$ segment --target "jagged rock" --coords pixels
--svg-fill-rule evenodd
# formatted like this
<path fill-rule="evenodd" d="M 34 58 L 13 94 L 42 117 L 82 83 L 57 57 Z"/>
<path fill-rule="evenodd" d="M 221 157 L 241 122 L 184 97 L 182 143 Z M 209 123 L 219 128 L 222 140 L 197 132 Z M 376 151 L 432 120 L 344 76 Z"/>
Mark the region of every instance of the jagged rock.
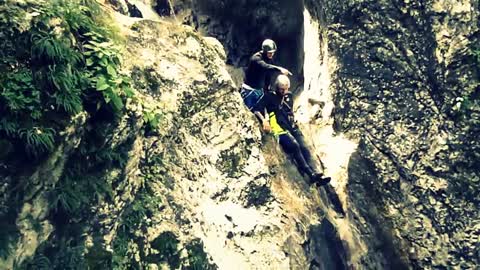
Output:
<path fill-rule="evenodd" d="M 136 5 L 132 4 L 131 3 L 127 1 L 126 3 L 127 5 L 129 17 L 130 16 L 132 17 L 143 18 L 142 12 L 139 9 Z"/>
<path fill-rule="evenodd" d="M 48 218 L 51 208 L 49 197 L 55 184 L 59 179 L 64 169 L 65 163 L 68 157 L 76 148 L 80 142 L 87 116 L 84 112 L 77 115 L 62 133 L 62 141 L 55 151 L 51 154 L 49 158 L 29 172 L 20 173 L 16 176 L 12 177 L 7 177 L 5 180 L 25 181 L 25 183 L 29 183 L 24 190 L 25 193 L 23 201 L 17 202 L 21 207 L 18 214 L 9 222 L 15 224 L 16 229 L 12 230 L 6 226 L 6 233 L 10 233 L 13 240 L 9 242 L 10 256 L 0 257 L 0 268 L 7 269 L 12 269 L 13 265 L 21 263 L 25 259 L 34 255 L 37 248 L 41 243 L 48 239 L 54 228 Z M 12 196 L 10 188 L 3 196 Z M 6 207 L 9 204 L 4 202 Z"/>
<path fill-rule="evenodd" d="M 454 264 L 463 266 L 479 263 L 478 258 L 456 250 L 466 249 L 471 240 L 465 241 L 453 232 L 472 225 L 461 225 L 452 219 L 462 222 L 480 222 L 478 207 L 461 207 L 465 201 L 479 204 L 478 192 L 473 192 L 470 182 L 461 179 L 478 179 L 478 158 L 468 153 L 477 152 L 480 146 L 474 134 L 478 134 L 479 107 L 470 106 L 468 119 L 461 117 L 455 105 L 461 96 L 478 97 L 479 79 L 474 75 L 477 64 L 469 61 L 478 40 L 478 22 L 479 10 L 472 1 L 461 1 L 454 3 L 443 1 L 423 3 L 414 2 L 370 1 L 365 2 L 332 0 L 322 2 L 306 1 L 307 7 L 320 23 L 321 41 L 328 45 L 330 57 L 337 63 L 331 75 L 332 83 L 329 88 L 335 93 L 335 129 L 361 141 L 357 153 L 353 154 L 349 162 L 349 182 L 358 184 L 349 185 L 350 206 L 359 210 L 356 215 L 378 220 L 367 221 L 374 228 L 362 229 L 366 232 L 372 229 L 386 232 L 369 237 L 372 244 L 381 240 L 393 253 L 371 254 L 375 261 L 418 268 L 447 267 Z M 392 205 L 403 210 L 396 212 L 387 210 Z M 388 230 L 397 231 L 391 239 Z M 440 236 L 447 232 L 448 242 Z M 447 204 L 444 198 L 445 194 L 450 196 Z M 413 245 L 415 252 L 407 252 Z M 456 247 L 452 249 L 452 243 L 458 243 Z M 378 258 L 385 255 L 386 260 Z"/>
<path fill-rule="evenodd" d="M 129 10 L 128 1 L 124 0 L 108 0 L 108 3 L 118 12 L 122 14 L 127 15 L 129 14 Z"/>
<path fill-rule="evenodd" d="M 154 240 L 167 231 L 175 232 L 181 246 L 189 247 L 194 238 L 202 239 L 202 247 L 208 256 L 197 250 L 201 245 L 193 244 L 196 254 L 225 270 L 234 262 L 242 268 L 251 268 L 257 265 L 266 265 L 271 268 L 287 268 L 292 257 L 287 257 L 282 250 L 286 238 L 296 235 L 288 244 L 300 251 L 305 235 L 296 231 L 298 223 L 284 217 L 290 208 L 306 217 L 300 223 L 305 228 L 316 222 L 317 214 L 309 205 L 315 200 L 295 168 L 280 166 L 278 159 L 266 160 L 268 156 L 283 156 L 277 150 L 278 145 L 272 141 L 261 150 L 261 137 L 254 117 L 244 106 L 235 86 L 225 67 L 225 53 L 219 42 L 211 38 L 203 38 L 189 27 L 169 23 L 146 20 L 136 21 L 122 21 L 128 33 L 126 65 L 135 77 L 136 88 L 141 91 L 144 105 L 158 103 L 164 116 L 156 134 L 151 134 L 146 138 L 139 136 L 137 128 L 128 128 L 129 133 L 118 136 L 118 143 L 128 138 L 127 134 L 134 137 L 134 145 L 128 153 L 129 157 L 128 169 L 115 192 L 115 202 L 107 210 L 97 209 L 96 215 L 101 229 L 90 232 L 101 238 L 103 246 L 117 246 L 119 220 L 104 218 L 113 215 L 128 219 L 135 206 L 134 195 L 143 184 L 162 202 L 162 207 L 149 208 L 150 227 L 145 219 L 138 222 L 147 227 L 145 232 L 137 230 L 133 235 L 147 247 L 155 249 L 159 247 Z M 142 247 L 136 247 L 137 262 L 160 262 L 176 256 L 165 256 L 154 252 L 142 255 Z M 284 194 L 283 189 L 292 190 L 301 193 L 305 201 L 289 198 L 292 194 Z M 193 254 L 180 254 L 181 263 L 187 263 Z M 278 167 L 275 175 L 269 175 L 269 165 Z M 131 116 L 138 115 L 136 106 L 129 107 Z M 282 201 L 296 200 L 294 205 L 276 201 L 283 197 Z M 303 254 L 299 251 L 297 261 L 304 261 Z M 140 169 L 141 175 L 131 174 L 136 168 Z M 299 185 L 288 179 L 300 181 Z M 267 148 L 273 153 L 264 153 Z"/>
<path fill-rule="evenodd" d="M 273 139 L 261 135 L 255 119 L 245 108 L 224 62 L 242 66 L 264 37 L 271 37 L 279 42 L 279 61 L 294 71 L 299 82 L 303 80 L 303 3 L 288 1 L 259 1 L 254 8 L 248 1 L 112 1 L 118 12 L 133 15 L 139 11 L 147 20 L 115 17 L 126 38 L 125 70 L 131 73 L 138 96 L 126 104 L 127 114 L 113 124 L 106 121 L 104 138 L 92 138 L 97 143 L 119 148 L 124 164 L 94 175 L 112 185 L 111 198 L 100 199 L 73 221 L 51 211 L 46 198 L 85 131 L 93 128 L 85 120 L 63 134 L 65 141 L 44 164 L 37 165 L 22 176 L 30 182 L 17 217 L 0 224 L 19 238 L 10 240 L 12 255 L 0 263 L 0 267 L 8 268 L 28 257 L 35 258 L 48 248 L 61 252 L 79 251 L 78 246 L 58 250 L 59 243 L 79 243 L 91 269 L 109 261 L 133 268 L 164 269 L 186 267 L 231 269 L 232 264 L 241 269 L 337 268 L 354 267 L 361 269 L 455 268 L 472 269 L 478 264 L 479 252 L 478 171 L 478 109 L 466 102 L 478 98 L 477 65 L 471 47 L 478 43 L 478 7 L 471 1 L 425 3 L 381 1 L 305 1 L 320 31 L 318 46 L 327 49 L 319 55 L 324 78 L 332 82 L 326 89 L 334 94 L 333 104 L 313 102 L 317 109 L 312 122 L 318 124 L 325 120 L 323 113 L 333 106 L 335 134 L 343 132 L 360 143 L 350 154 L 328 194 L 340 195 L 334 201 L 348 210 L 346 219 L 335 220 L 324 192 L 309 188 L 294 166 L 285 158 Z M 0 176 L 5 176 L 1 186 L 0 214 L 7 214 L 12 188 L 19 178 L 0 169 Z M 159 107 L 162 114 L 157 130 L 145 128 L 144 109 Z M 174 21 L 182 10 L 194 28 L 164 21 Z M 160 19 L 147 6 L 156 6 L 159 14 L 176 16 Z M 195 29 L 217 38 L 203 38 Z M 336 141 L 319 141 L 334 148 Z M 332 166 L 327 157 L 326 170 Z"/>

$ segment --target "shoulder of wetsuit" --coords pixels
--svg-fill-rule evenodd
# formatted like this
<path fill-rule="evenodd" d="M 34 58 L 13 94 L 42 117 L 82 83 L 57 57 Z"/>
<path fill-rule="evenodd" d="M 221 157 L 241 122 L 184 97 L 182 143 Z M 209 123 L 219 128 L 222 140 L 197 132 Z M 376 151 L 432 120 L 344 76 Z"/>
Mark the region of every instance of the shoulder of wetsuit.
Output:
<path fill-rule="evenodd" d="M 276 100 L 276 95 L 273 91 L 269 90 L 270 91 L 266 91 L 263 97 L 264 100 L 268 103 L 272 104 L 272 103 L 274 104 Z"/>
<path fill-rule="evenodd" d="M 269 89 L 269 90 L 265 92 L 265 95 L 266 97 L 274 99 L 278 97 L 278 96 L 275 91 L 274 91 L 271 89 Z"/>
<path fill-rule="evenodd" d="M 263 56 L 261 51 L 254 53 L 251 57 L 251 59 L 260 59 L 264 58 L 261 56 Z"/>

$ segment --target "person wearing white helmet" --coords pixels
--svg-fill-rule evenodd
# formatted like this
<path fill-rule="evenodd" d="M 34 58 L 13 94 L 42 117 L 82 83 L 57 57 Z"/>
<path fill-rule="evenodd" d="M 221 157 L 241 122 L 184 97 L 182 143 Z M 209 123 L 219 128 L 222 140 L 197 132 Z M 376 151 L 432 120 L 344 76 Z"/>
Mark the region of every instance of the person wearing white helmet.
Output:
<path fill-rule="evenodd" d="M 272 133 L 278 140 L 283 149 L 294 158 L 300 172 L 306 174 L 309 178 L 311 184 L 325 185 L 329 183 L 331 179 L 330 177 L 324 177 L 322 173 L 318 172 L 316 165 L 313 161 L 309 150 L 302 134 L 296 125 L 292 108 L 293 106 L 293 100 L 289 91 L 290 85 L 290 79 L 285 75 L 281 74 L 276 79 L 271 91 L 267 92 L 254 107 L 253 110 L 256 115 L 262 122 L 264 131 L 268 133 Z M 269 115 L 264 117 L 265 109 Z"/>
<path fill-rule="evenodd" d="M 277 71 L 285 75 L 291 75 L 290 71 L 280 66 L 273 65 L 273 57 L 277 49 L 276 43 L 270 39 L 265 39 L 262 44 L 262 50 L 252 55 L 245 73 L 244 83 L 242 84 L 241 93 L 243 99 L 247 107 L 251 110 L 253 107 L 268 89 L 271 77 L 273 72 Z"/>

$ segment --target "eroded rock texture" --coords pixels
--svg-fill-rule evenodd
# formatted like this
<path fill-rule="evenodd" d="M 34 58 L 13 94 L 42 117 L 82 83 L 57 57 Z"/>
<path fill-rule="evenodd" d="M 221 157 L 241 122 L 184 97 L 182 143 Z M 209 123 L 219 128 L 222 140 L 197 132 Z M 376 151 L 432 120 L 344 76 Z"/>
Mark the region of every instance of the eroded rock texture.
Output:
<path fill-rule="evenodd" d="M 357 221 L 365 238 L 370 240 L 372 249 L 385 258 L 375 258 L 379 268 L 393 267 L 474 269 L 479 264 L 479 186 L 480 144 L 477 136 L 479 129 L 479 94 L 478 63 L 474 55 L 478 42 L 478 1 L 472 1 L 307 1 L 307 5 L 320 21 L 324 40 L 337 64 L 332 75 L 331 89 L 335 94 L 335 109 L 333 114 L 336 129 L 361 139 L 358 151 L 350 157 L 349 182 L 350 201 L 360 212 Z"/>
<path fill-rule="evenodd" d="M 86 115 L 70 130 L 75 136 L 65 138 L 67 147 L 62 144 L 46 164 L 36 165 L 18 176 L 13 169 L 5 174 L 11 184 L 26 178 L 31 185 L 21 187 L 21 191 L 33 195 L 24 197 L 10 185 L 6 187 L 2 207 L 8 207 L 7 198 L 16 198 L 20 210 L 7 219 L 12 228 L 11 236 L 5 244 L 8 254 L 0 259 L 0 268 L 65 268 L 73 264 L 81 269 L 233 269 L 306 269 L 311 266 L 348 265 L 347 256 L 339 249 L 316 243 L 312 239 L 324 239 L 334 247 L 339 237 L 329 221 L 330 215 L 316 189 L 310 188 L 294 166 L 285 158 L 272 138 L 263 139 L 254 116 L 246 109 L 236 88 L 225 67 L 226 54 L 218 39 L 201 37 L 193 28 L 169 22 L 132 18 L 117 13 L 115 22 L 126 39 L 124 68 L 131 76 L 137 95 L 126 101 L 126 113 L 119 119 L 109 118 L 102 114 Z M 144 108 L 161 115 L 157 129 L 148 126 Z M 319 259 L 321 251 L 336 255 Z M 72 168 L 78 168 L 81 174 L 69 175 Z M 319 226 L 315 231 L 309 231 L 312 225 Z M 87 200 L 85 193 L 94 196 Z"/>
<path fill-rule="evenodd" d="M 108 1 L 122 14 L 146 19 L 133 19 L 116 13 L 116 22 L 127 40 L 125 63 L 141 102 L 127 101 L 127 111 L 123 118 L 115 120 L 81 114 L 62 135 L 62 142 L 44 163 L 21 166 L 21 172 L 9 164 L 2 164 L 1 226 L 9 233 L 1 241 L 8 254 L 1 254 L 0 268 L 76 265 L 81 268 L 115 269 L 342 269 L 351 267 L 361 269 L 476 269 L 479 263 L 479 161 L 478 66 L 475 52 L 478 48 L 478 3 L 474 1 L 304 1 L 152 1 L 113 1 Z M 273 140 L 261 136 L 255 119 L 244 107 L 224 63 L 242 66 L 264 38 L 271 37 L 279 42 L 278 61 L 294 72 L 301 83 L 303 66 L 303 3 L 320 23 L 320 45 L 328 45 L 328 62 L 335 108 L 332 115 L 337 133 L 344 133 L 360 144 L 349 160 L 345 219 L 336 218 L 324 197 L 307 185 Z M 70 200 L 55 195 L 67 193 L 63 189 L 94 193 L 94 199 L 68 209 Z M 148 127 L 143 111 L 146 107 L 162 114 L 156 130 Z M 87 168 L 80 179 L 68 179 L 75 187 L 62 185 L 69 176 L 67 172 L 79 164 Z M 193 28 L 179 25 L 179 20 L 219 39 L 201 37 Z M 106 188 L 98 183 L 107 183 L 112 190 L 95 193 L 96 189 Z M 94 189 L 74 189 L 83 185 Z M 70 192 L 72 198 L 80 195 Z"/>

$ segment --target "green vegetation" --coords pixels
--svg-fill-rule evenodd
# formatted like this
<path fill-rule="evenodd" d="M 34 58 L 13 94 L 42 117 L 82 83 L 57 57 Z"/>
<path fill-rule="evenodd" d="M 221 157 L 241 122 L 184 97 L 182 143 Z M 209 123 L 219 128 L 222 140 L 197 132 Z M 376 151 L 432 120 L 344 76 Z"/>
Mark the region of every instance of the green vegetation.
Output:
<path fill-rule="evenodd" d="M 145 123 L 146 127 L 147 130 L 151 131 L 156 130 L 159 128 L 160 122 L 163 116 L 163 112 L 161 108 L 158 103 L 152 103 L 154 102 L 150 103 L 143 103 L 143 119 Z"/>
<path fill-rule="evenodd" d="M 83 255 L 84 251 L 84 246 L 72 246 L 62 242 L 61 246 L 51 247 L 46 247 L 45 245 L 41 245 L 37 250 L 36 254 L 31 258 L 25 261 L 20 265 L 15 267 L 15 269 L 20 270 L 78 270 L 87 269 L 86 262 Z"/>
<path fill-rule="evenodd" d="M 175 234 L 170 231 L 166 231 L 161 234 L 151 242 L 151 247 L 159 253 L 143 254 L 142 246 L 146 239 L 140 239 L 137 232 L 141 229 L 147 218 L 151 218 L 154 212 L 158 211 L 161 206 L 161 201 L 153 194 L 151 190 L 145 189 L 138 192 L 137 197 L 127 211 L 122 215 L 122 223 L 113 242 L 113 246 L 112 269 L 120 270 L 127 269 L 142 269 L 135 260 L 131 250 L 140 250 L 140 255 L 143 263 L 152 263 L 159 264 L 163 262 L 168 263 L 170 269 L 204 270 L 217 269 L 215 265 L 209 263 L 208 257 L 204 250 L 203 244 L 200 239 L 195 239 L 188 243 L 182 248 L 181 243 Z M 183 258 L 180 256 L 182 250 L 187 250 L 187 256 Z"/>
<path fill-rule="evenodd" d="M 28 2 L 24 4 L 10 1 L 0 6 L 0 135 L 8 139 L 18 153 L 24 152 L 35 157 L 52 151 L 59 136 L 59 132 L 68 124 L 71 117 L 85 110 L 92 114 L 104 107 L 114 114 L 119 114 L 122 110 L 125 98 L 133 95 L 129 78 L 120 72 L 121 58 L 118 38 L 115 38 L 112 29 L 108 28 L 102 12 L 97 2 L 90 0 L 54 0 L 42 3 Z"/>
<path fill-rule="evenodd" d="M 173 232 L 167 231 L 159 235 L 151 244 L 152 248 L 158 250 L 159 254 L 152 254 L 147 257 L 147 262 L 154 263 L 167 262 L 171 269 L 177 269 L 194 270 L 212 270 L 217 269 L 216 265 L 209 263 L 208 256 L 205 252 L 203 242 L 199 239 L 194 239 L 185 245 L 183 249 L 187 251 L 187 256 L 183 258 L 180 257 L 180 253 L 182 249 L 179 249 L 180 243 L 176 236 Z"/>
<path fill-rule="evenodd" d="M 122 216 L 122 221 L 117 234 L 112 244 L 114 252 L 112 259 L 112 268 L 116 270 L 131 269 L 138 269 L 132 253 L 131 255 L 130 247 L 134 245 L 138 245 L 135 241 L 136 237 L 135 232 L 141 229 L 141 225 L 145 223 L 146 219 L 152 217 L 154 212 L 161 206 L 161 201 L 158 197 L 154 195 L 152 191 L 146 188 L 139 191 L 131 206 L 126 210 Z"/>
<path fill-rule="evenodd" d="M 162 233 L 155 239 L 151 243 L 151 247 L 159 251 L 159 254 L 152 254 L 147 257 L 147 261 L 155 263 L 160 263 L 158 262 L 166 261 L 169 265 L 171 269 L 178 269 L 181 262 L 180 258 L 179 241 L 174 233 L 169 231 L 167 231 Z"/>
<path fill-rule="evenodd" d="M 204 250 L 203 242 L 199 239 L 194 239 L 184 247 L 187 249 L 188 256 L 183 264 L 182 269 L 189 270 L 214 270 L 218 267 L 214 264 L 210 264 L 207 255 Z"/>
<path fill-rule="evenodd" d="M 66 164 L 51 174 L 54 182 L 45 175 L 39 177 L 41 188 L 49 194 L 50 205 L 48 218 L 55 228 L 49 239 L 38 247 L 34 256 L 28 258 L 20 265 L 15 265 L 15 269 L 143 269 L 146 258 L 142 246 L 146 242 L 138 234 L 162 205 L 158 198 L 147 186 L 139 191 L 132 203 L 120 217 L 120 226 L 112 243 L 113 253 L 103 247 L 86 249 L 84 241 L 86 219 L 91 213 L 92 205 L 113 199 L 115 187 L 122 184 L 129 152 L 133 144 L 132 136 L 128 133 L 126 140 L 118 139 L 118 134 L 113 134 L 126 110 L 127 101 L 139 106 L 147 129 L 154 130 L 161 126 L 162 109 L 154 101 L 148 102 L 131 88 L 131 79 L 121 72 L 121 41 L 109 25 L 108 18 L 95 0 L 75 0 L 27 1 L 0 0 L 0 149 L 0 165 L 8 169 L 6 175 L 16 172 L 19 167 L 24 168 L 41 162 L 57 148 L 65 130 L 79 114 L 87 115 L 85 125 L 80 128 L 74 145 L 75 149 L 68 157 L 60 157 Z M 188 257 L 180 259 L 180 242 L 172 232 L 164 232 L 152 244 L 158 251 L 157 262 L 167 262 L 172 268 L 193 269 L 215 269 L 209 263 L 201 242 L 196 240 L 186 246 Z M 13 200 L 8 210 L 0 213 L 0 257 L 9 256 L 11 243 L 19 236 L 15 222 L 24 197 L 35 183 L 28 183 L 29 177 L 21 177 L 8 195 Z M 162 155 L 150 157 L 144 180 L 156 179 L 164 174 Z M 28 218 L 35 231 L 43 231 L 43 224 L 33 216 Z M 156 77 L 147 77 L 150 89 L 158 92 L 161 85 L 155 82 Z M 137 262 L 133 256 L 140 251 L 141 263 Z"/>
<path fill-rule="evenodd" d="M 115 238 L 113 244 L 113 248 L 114 252 L 111 259 L 112 269 L 116 270 L 120 270 L 135 269 L 133 266 L 133 260 L 134 262 L 133 256 L 129 251 L 129 246 L 134 243 L 130 238 L 128 234 L 125 230 L 119 230 Z"/>
<path fill-rule="evenodd" d="M 87 113 L 87 119 L 80 145 L 68 159 L 58 182 L 54 183 L 50 192 L 52 223 L 70 228 L 83 217 L 93 203 L 110 199 L 113 195 L 112 180 L 105 175 L 114 169 L 122 171 L 126 165 L 127 155 L 133 142 L 129 141 L 116 145 L 112 145 L 114 130 L 121 115 L 125 113 L 124 104 L 129 97 L 136 102 L 142 102 L 134 94 L 129 77 L 121 72 L 121 46 L 123 41 L 118 37 L 97 1 L 91 0 L 13 1 L 0 0 L 0 139 L 0 164 L 13 173 L 31 161 L 40 161 L 57 146 L 65 129 L 79 113 Z M 9 256 L 9 245 L 17 236 L 15 222 L 19 206 L 15 204 L 22 201 L 23 191 L 28 190 L 32 183 L 25 182 L 15 183 L 16 194 L 12 195 L 9 213 L 0 213 L 4 230 L 0 234 L 0 256 Z M 79 264 L 72 263 L 75 258 L 84 258 L 78 248 L 62 242 L 64 249 L 43 256 L 41 250 L 28 264 L 31 269 L 46 267 L 52 269 L 62 269 Z M 155 111 L 154 116 L 148 115 L 147 125 L 158 125 L 159 111 Z M 41 229 L 41 224 L 33 223 L 36 229 Z M 143 113 L 152 113 L 146 108 Z M 48 183 L 48 177 L 41 180 Z"/>

